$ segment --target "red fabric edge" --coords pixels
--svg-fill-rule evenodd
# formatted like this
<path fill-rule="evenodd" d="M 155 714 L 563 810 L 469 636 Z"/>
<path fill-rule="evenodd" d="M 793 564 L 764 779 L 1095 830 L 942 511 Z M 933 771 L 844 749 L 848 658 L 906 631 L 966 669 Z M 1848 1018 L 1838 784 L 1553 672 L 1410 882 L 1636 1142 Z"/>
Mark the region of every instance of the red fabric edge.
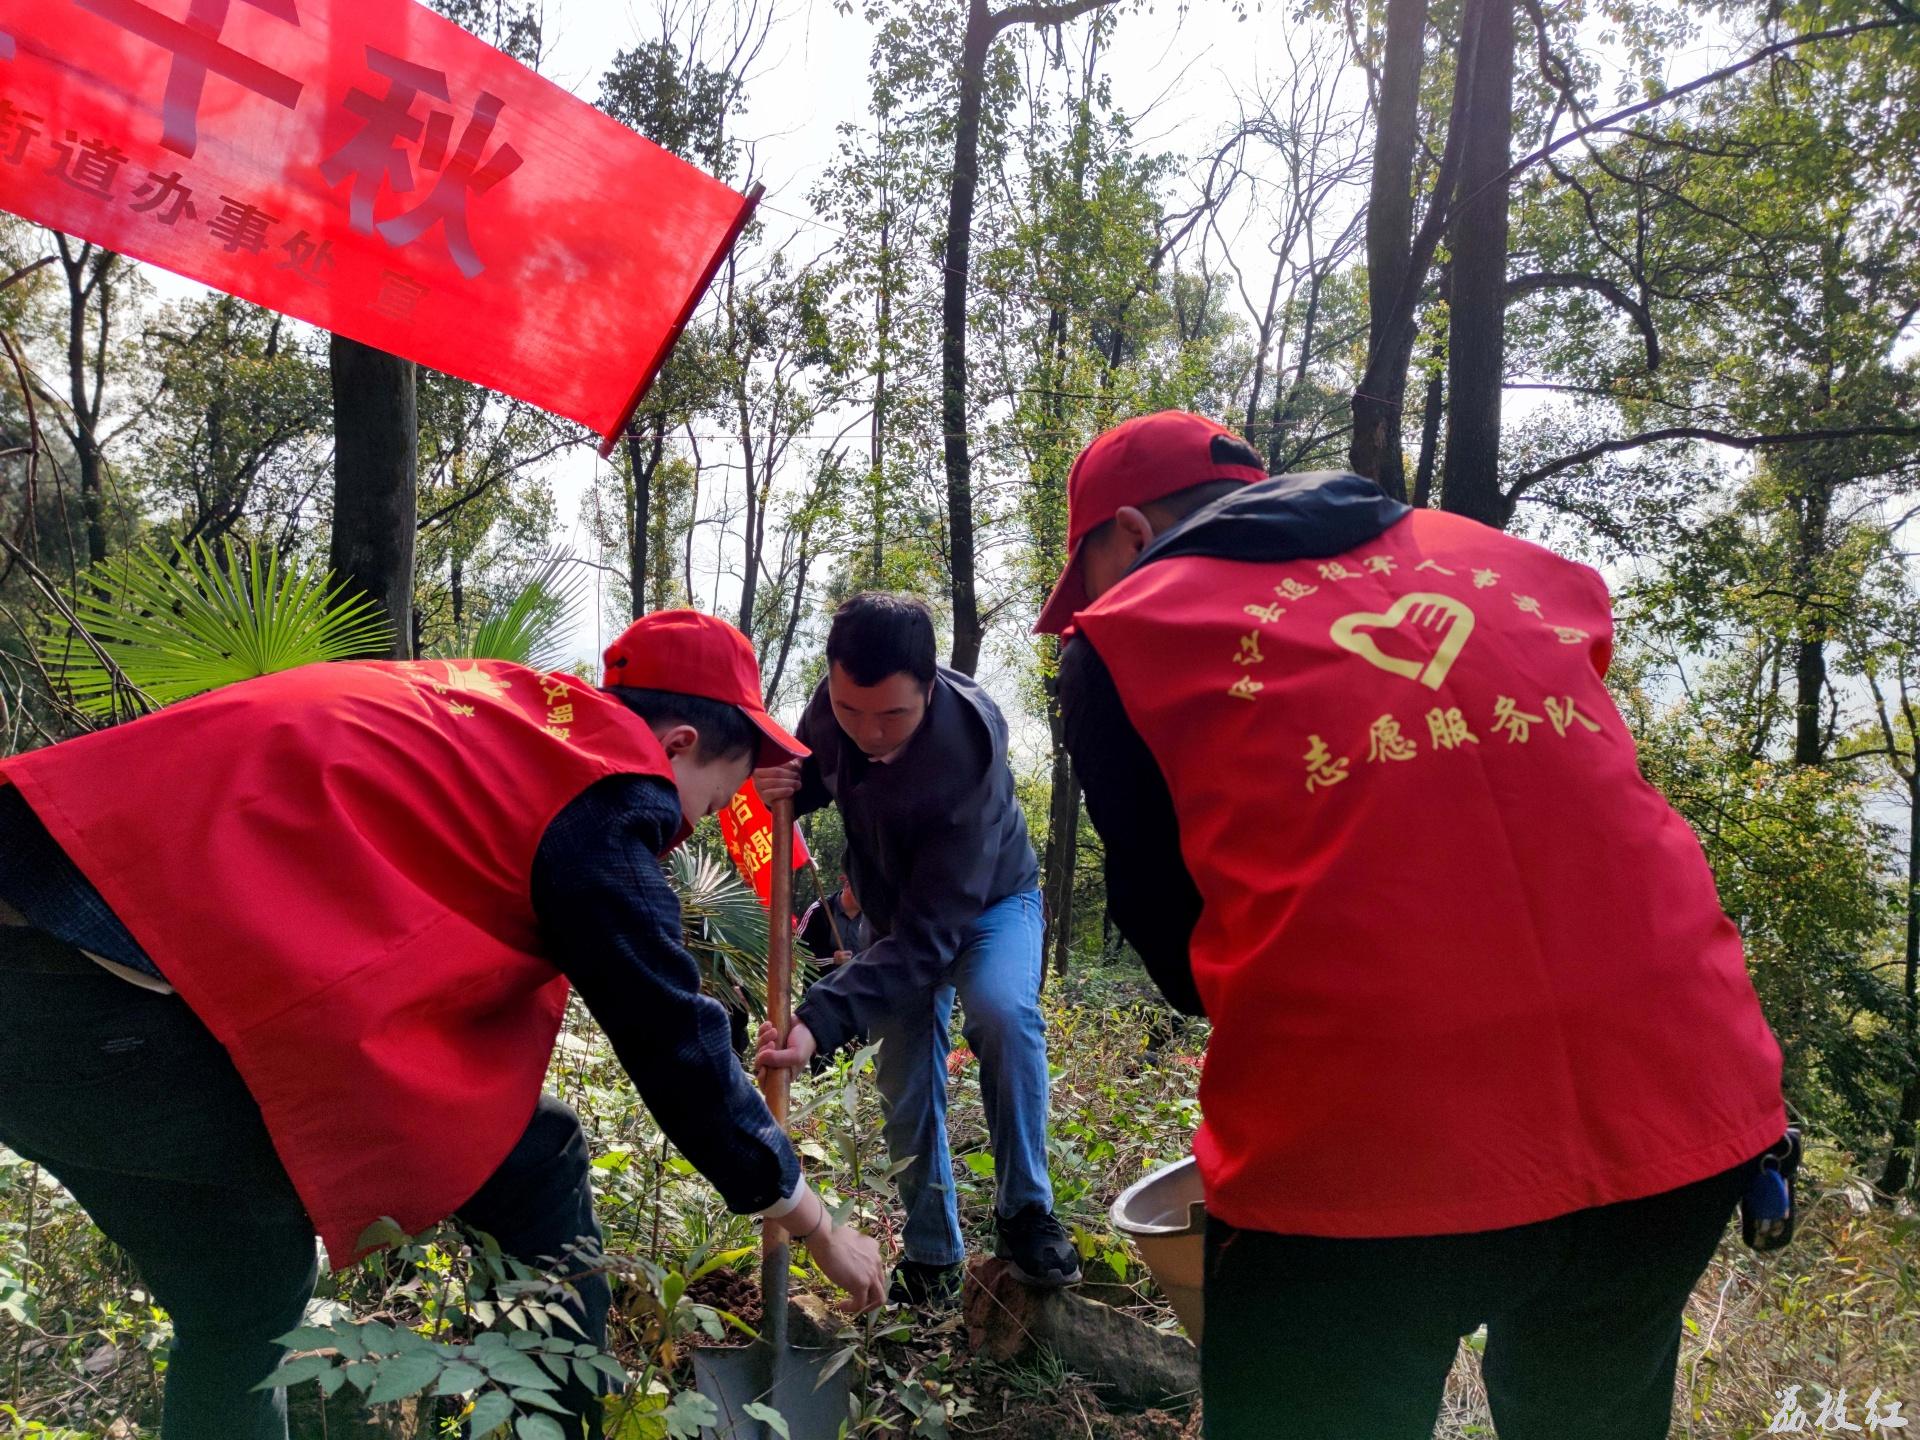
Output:
<path fill-rule="evenodd" d="M 660 371 L 713 281 L 721 264 L 730 252 L 757 208 L 764 193 L 764 184 L 756 182 L 742 198 L 741 208 L 715 250 L 681 313 L 648 363 L 628 402 L 615 422 L 603 433 L 598 452 L 603 459 L 609 456 L 645 394 Z"/>

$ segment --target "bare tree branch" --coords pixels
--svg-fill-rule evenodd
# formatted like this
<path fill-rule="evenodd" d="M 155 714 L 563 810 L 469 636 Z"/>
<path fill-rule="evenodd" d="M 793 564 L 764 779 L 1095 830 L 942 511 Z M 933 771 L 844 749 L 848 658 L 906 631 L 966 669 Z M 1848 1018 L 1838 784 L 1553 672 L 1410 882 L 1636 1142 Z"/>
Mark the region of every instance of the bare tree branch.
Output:
<path fill-rule="evenodd" d="M 1058 4 L 1030 3 L 1014 4 L 992 15 L 990 22 L 993 34 L 997 34 L 1016 25 L 1056 26 L 1065 24 L 1084 15 L 1112 4 L 1115 0 L 1068 0 Z"/>
<path fill-rule="evenodd" d="M 1538 272 L 1510 278 L 1508 285 L 1508 302 L 1542 290 L 1581 289 L 1600 295 L 1629 317 L 1644 337 L 1648 371 L 1658 370 L 1661 358 L 1661 347 L 1648 307 L 1631 297 L 1616 283 L 1601 277 L 1574 272 Z"/>
<path fill-rule="evenodd" d="M 1872 438 L 1920 438 L 1920 425 L 1877 425 L 1749 435 L 1742 435 L 1709 427 L 1687 426 L 1668 427 L 1596 443 L 1519 475 L 1506 492 L 1512 500 L 1551 476 L 1610 454 L 1671 440 L 1700 440 L 1732 448 L 1749 450 L 1819 442 Z"/>

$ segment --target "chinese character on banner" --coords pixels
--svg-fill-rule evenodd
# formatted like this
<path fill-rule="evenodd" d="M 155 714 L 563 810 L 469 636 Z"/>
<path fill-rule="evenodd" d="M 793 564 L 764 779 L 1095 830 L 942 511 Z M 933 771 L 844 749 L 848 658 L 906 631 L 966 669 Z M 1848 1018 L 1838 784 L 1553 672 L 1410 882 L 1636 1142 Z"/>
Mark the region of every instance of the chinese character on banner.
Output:
<path fill-rule="evenodd" d="M 256 255 L 266 249 L 269 229 L 280 217 L 267 214 L 250 203 L 222 195 L 222 210 L 209 224 L 209 229 L 229 252 L 245 251 Z"/>
<path fill-rule="evenodd" d="M 367 47 L 367 66 L 387 79 L 387 94 L 378 98 L 359 88 L 349 92 L 345 104 L 365 122 L 357 133 L 321 164 L 321 174 L 330 187 L 353 179 L 349 203 L 350 224 L 364 233 L 377 232 L 390 244 L 400 248 L 414 242 L 439 223 L 453 262 L 471 279 L 486 268 L 475 251 L 468 227 L 468 193 L 483 194 L 518 169 L 524 161 L 511 145 L 501 143 L 483 163 L 483 155 L 505 101 L 483 90 L 449 160 L 448 149 L 453 114 L 431 108 L 423 121 L 412 113 L 419 96 L 452 103 L 446 73 Z M 412 194 L 418 187 L 409 156 L 400 144 L 422 139 L 418 158 L 423 169 L 442 171 L 438 180 L 420 205 L 375 223 L 374 205 L 383 182 L 396 195 Z"/>
<path fill-rule="evenodd" d="M 150 170 L 147 181 L 135 191 L 135 200 L 129 207 L 137 213 L 151 213 L 160 223 L 172 226 L 184 217 L 190 221 L 197 218 L 197 210 L 191 199 L 192 189 L 182 182 L 182 175 L 177 170 L 165 175 Z"/>
<path fill-rule="evenodd" d="M 742 195 L 451 22 L 421 0 L 6 0 L 0 18 L 0 207 L 22 219 L 591 426 L 610 452 L 749 220 L 759 195 Z"/>
<path fill-rule="evenodd" d="M 17 166 L 24 160 L 29 143 L 39 134 L 39 126 L 44 122 L 41 116 L 21 109 L 4 99 L 0 99 L 0 159 Z"/>
<path fill-rule="evenodd" d="M 50 172 L 75 188 L 103 198 L 112 198 L 112 185 L 119 169 L 130 157 L 118 148 L 93 137 L 81 141 L 74 130 L 66 130 L 64 143 L 56 143 L 54 149 L 61 158 Z"/>
<path fill-rule="evenodd" d="M 396 319 L 405 319 L 410 317 L 418 303 L 429 291 L 429 287 L 409 277 L 387 270 L 383 271 L 379 295 L 374 304 L 375 311 Z"/>
<path fill-rule="evenodd" d="M 198 118 L 203 89 L 210 73 L 223 77 L 289 110 L 295 109 L 303 88 L 301 83 L 217 41 L 228 18 L 231 0 L 191 0 L 186 23 L 179 22 L 135 0 L 76 0 L 81 7 L 173 54 L 162 107 L 162 146 L 188 158 L 194 156 L 198 145 Z M 257 9 L 297 27 L 300 22 L 293 0 L 244 0 Z"/>
<path fill-rule="evenodd" d="M 288 258 L 279 262 L 276 268 L 290 270 L 312 284 L 325 285 L 329 283 L 325 276 L 334 269 L 333 243 L 330 239 L 317 242 L 302 228 L 290 239 L 281 243 L 279 248 L 287 253 Z"/>
<path fill-rule="evenodd" d="M 750 779 L 717 816 L 723 842 L 738 871 L 757 893 L 764 906 L 771 902 L 772 812 Z M 793 865 L 796 870 L 809 863 L 810 855 L 797 823 L 794 830 Z"/>

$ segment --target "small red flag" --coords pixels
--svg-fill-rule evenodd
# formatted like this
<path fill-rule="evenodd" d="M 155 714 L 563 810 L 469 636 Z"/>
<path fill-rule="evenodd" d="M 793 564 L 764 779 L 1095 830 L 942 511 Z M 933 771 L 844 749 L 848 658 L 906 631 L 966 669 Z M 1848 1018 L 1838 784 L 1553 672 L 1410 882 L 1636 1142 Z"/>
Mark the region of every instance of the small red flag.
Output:
<path fill-rule="evenodd" d="M 364 342 L 529 401 L 592 427 L 612 445 L 755 203 L 668 153 L 413 0 L 0 0 L 0 206 L 26 217 Z"/>
<path fill-rule="evenodd" d="M 742 878 L 755 889 L 764 905 L 770 905 L 773 849 L 773 817 L 770 809 L 750 778 L 718 816 L 723 841 Z M 810 855 L 797 822 L 794 827 L 793 868 L 797 870 L 810 863 Z"/>

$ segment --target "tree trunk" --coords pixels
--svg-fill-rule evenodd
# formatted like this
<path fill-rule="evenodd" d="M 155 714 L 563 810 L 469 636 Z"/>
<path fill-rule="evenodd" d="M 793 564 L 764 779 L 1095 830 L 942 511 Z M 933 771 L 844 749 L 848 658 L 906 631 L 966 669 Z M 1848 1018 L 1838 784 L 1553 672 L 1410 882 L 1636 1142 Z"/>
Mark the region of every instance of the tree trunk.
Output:
<path fill-rule="evenodd" d="M 1421 445 L 1418 457 L 1412 504 L 1419 509 L 1430 505 L 1433 479 L 1444 400 L 1442 370 L 1436 365 L 1429 376 L 1424 400 Z"/>
<path fill-rule="evenodd" d="M 1797 640 L 1795 650 L 1795 764 L 1814 765 L 1825 761 L 1827 745 L 1822 725 L 1822 709 L 1827 681 L 1825 642 L 1830 628 L 1821 596 L 1832 493 L 1822 477 L 1809 476 L 1798 510 L 1799 531 L 1794 565 L 1799 607 Z"/>
<path fill-rule="evenodd" d="M 58 248 L 69 291 L 68 342 L 69 397 L 73 414 L 73 443 L 77 461 L 87 545 L 87 563 L 96 564 L 107 556 L 104 485 L 104 460 L 97 440 L 110 320 L 109 272 L 116 258 L 111 252 L 96 252 L 90 244 L 82 244 L 77 252 L 70 250 L 67 236 L 58 236 Z M 95 360 L 89 357 L 86 321 L 88 302 L 97 290 L 99 294 L 99 333 Z M 94 274 L 86 278 L 90 260 Z"/>
<path fill-rule="evenodd" d="M 749 640 L 753 639 L 760 563 L 760 553 L 757 537 L 763 524 L 760 512 L 760 492 L 756 475 L 756 454 L 752 436 L 749 404 L 744 379 L 736 383 L 736 399 L 741 425 L 740 440 L 744 460 L 746 508 L 744 526 L 744 548 L 738 628 Z"/>
<path fill-rule="evenodd" d="M 416 374 L 414 363 L 336 335 L 331 339 L 330 368 L 335 420 L 335 485 L 330 560 L 335 579 L 378 602 L 393 626 L 393 657 L 406 659 L 413 649 L 412 584 L 416 524 L 417 445 Z"/>
<path fill-rule="evenodd" d="M 1446 443 L 1440 500 L 1445 510 L 1503 529 L 1511 519 L 1512 505 L 1500 487 L 1499 466 L 1507 278 L 1509 183 L 1502 178 L 1511 164 L 1514 0 L 1471 0 L 1462 22 L 1475 28 L 1474 60 L 1451 241 Z"/>
<path fill-rule="evenodd" d="M 890 218 L 882 222 L 879 235 L 878 278 L 875 295 L 876 355 L 872 414 L 870 424 L 869 483 L 872 505 L 868 584 L 878 587 L 884 574 L 889 504 L 886 455 L 889 396 L 888 385 L 891 350 L 892 255 Z M 890 215 L 890 202 L 883 192 L 883 213 Z"/>
<path fill-rule="evenodd" d="M 1273 454 L 1278 448 L 1277 426 L 1266 447 L 1261 447 L 1258 435 L 1261 399 L 1265 381 L 1268 352 L 1273 340 L 1278 302 L 1285 265 L 1285 256 L 1276 262 L 1265 311 L 1256 330 L 1254 366 L 1250 384 L 1243 437 L 1257 448 L 1264 448 Z M 1276 423 L 1280 412 L 1279 362 L 1276 358 L 1276 392 L 1273 410 Z"/>
<path fill-rule="evenodd" d="M 1370 374 L 1379 371 L 1374 359 L 1399 346 L 1393 320 L 1411 263 L 1413 201 L 1412 174 L 1418 139 L 1419 94 L 1428 0 L 1389 0 L 1374 166 L 1367 218 Z M 1380 394 L 1363 383 L 1352 401 L 1354 429 L 1348 462 L 1355 472 L 1375 479 L 1390 496 L 1405 497 L 1400 420 L 1406 365 L 1399 364 L 1400 385 Z"/>
<path fill-rule="evenodd" d="M 664 453 L 665 422 L 655 419 L 650 445 L 643 455 L 642 438 L 637 424 L 630 421 L 623 436 L 630 470 L 626 523 L 631 618 L 638 619 L 648 612 L 648 569 L 651 540 L 650 511 L 653 479 Z"/>
<path fill-rule="evenodd" d="M 1898 1197 L 1913 1184 L 1916 1144 L 1920 1142 L 1920 735 L 1915 735 L 1908 777 L 1909 830 L 1904 971 L 1904 1033 L 1908 1076 L 1902 1089 L 1900 1106 L 1891 1140 L 1890 1154 L 1879 1187 L 1886 1195 Z"/>
<path fill-rule="evenodd" d="M 950 180 L 942 316 L 942 414 L 947 491 L 953 630 L 952 667 L 971 676 L 977 667 L 983 636 L 976 586 L 970 452 L 967 425 L 967 308 L 971 229 L 976 197 L 984 67 L 997 31 L 985 0 L 969 0 L 967 25 L 961 53 L 954 158 Z"/>

